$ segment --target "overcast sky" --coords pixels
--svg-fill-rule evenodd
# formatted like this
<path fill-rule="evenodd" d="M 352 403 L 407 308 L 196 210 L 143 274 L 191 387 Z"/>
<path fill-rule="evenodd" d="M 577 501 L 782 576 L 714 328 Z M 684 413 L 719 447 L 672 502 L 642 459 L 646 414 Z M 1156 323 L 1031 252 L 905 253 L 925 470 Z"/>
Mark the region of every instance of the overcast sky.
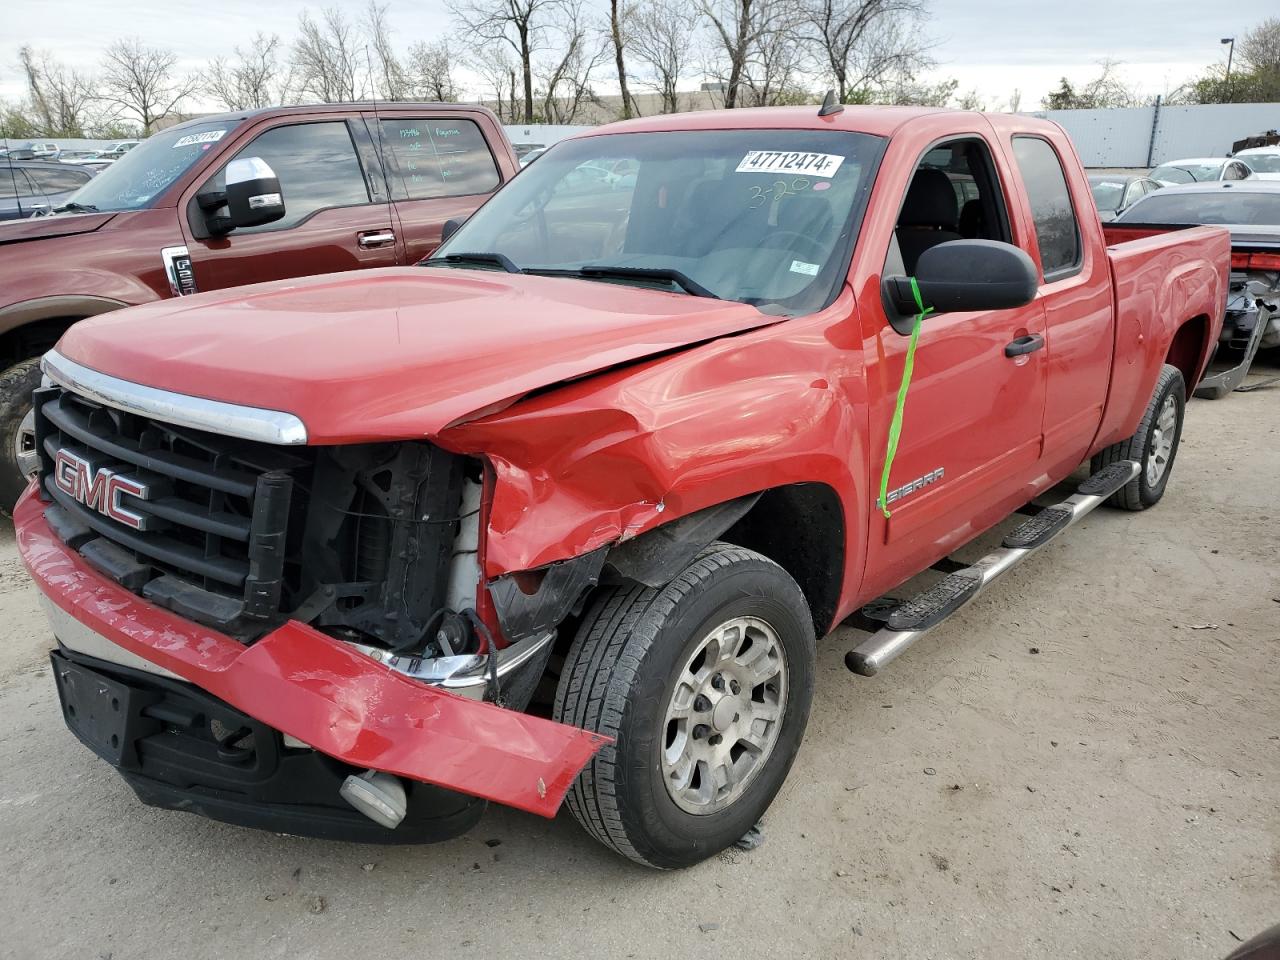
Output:
<path fill-rule="evenodd" d="M 1226 56 L 1219 38 L 1237 35 L 1276 11 L 1275 0 L 1235 0 L 1221 7 L 1212 0 L 1169 0 L 1124 3 L 1084 0 L 934 0 L 926 31 L 937 43 L 933 56 L 940 62 L 930 79 L 957 78 L 961 92 L 976 88 L 992 109 L 1004 106 L 1015 88 L 1022 92 L 1022 109 L 1038 108 L 1041 97 L 1064 75 L 1082 81 L 1096 72 L 1096 61 L 1106 57 L 1124 62 L 1124 77 L 1147 93 L 1164 93 Z M 0 97 L 17 100 L 24 90 L 16 63 L 17 48 L 25 41 L 79 67 L 92 68 L 106 43 L 121 36 L 139 36 L 146 44 L 171 48 L 179 55 L 183 69 L 198 70 L 210 57 L 225 54 L 260 30 L 291 38 L 300 10 L 325 6 L 325 0 L 202 0 L 0 0 Z M 390 0 L 390 17 L 398 47 L 447 34 L 453 26 L 444 0 Z M 340 5 L 357 15 L 365 3 L 349 1 Z M 604 0 L 587 0 L 604 10 Z"/>

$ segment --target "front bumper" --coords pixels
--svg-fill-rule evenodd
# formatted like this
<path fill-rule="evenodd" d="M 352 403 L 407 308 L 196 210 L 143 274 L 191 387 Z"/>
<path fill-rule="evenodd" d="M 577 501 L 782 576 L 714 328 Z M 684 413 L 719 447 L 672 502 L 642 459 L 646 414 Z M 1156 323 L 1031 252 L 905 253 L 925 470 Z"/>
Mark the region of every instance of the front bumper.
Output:
<path fill-rule="evenodd" d="M 379 825 L 344 802 L 338 791 L 346 777 L 362 771 L 313 750 L 291 747 L 279 733 L 190 684 L 59 648 L 50 655 L 64 718 L 71 732 L 96 754 L 115 767 L 143 803 L 162 808 L 186 811 L 237 825 L 323 839 L 375 843 L 426 843 L 449 839 L 469 830 L 481 818 L 486 801 L 423 783 L 407 782 L 407 817 L 393 830 Z"/>
<path fill-rule="evenodd" d="M 607 739 L 587 731 L 457 696 L 408 678 L 300 622 L 291 621 L 249 646 L 156 607 L 93 570 L 52 532 L 32 486 L 15 507 L 14 520 L 20 553 L 38 588 L 51 601 L 85 627 L 130 654 L 200 688 L 241 713 L 353 767 L 383 771 L 549 817 L 554 815 L 576 775 Z"/>

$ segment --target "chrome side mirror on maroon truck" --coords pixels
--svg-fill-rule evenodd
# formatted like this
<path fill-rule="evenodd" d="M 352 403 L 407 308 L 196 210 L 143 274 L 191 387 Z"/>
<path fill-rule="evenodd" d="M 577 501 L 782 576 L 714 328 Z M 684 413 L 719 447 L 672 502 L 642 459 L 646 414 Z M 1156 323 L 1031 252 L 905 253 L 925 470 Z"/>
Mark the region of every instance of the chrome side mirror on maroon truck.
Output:
<path fill-rule="evenodd" d="M 1011 244 L 987 239 L 963 239 L 939 243 L 920 254 L 914 273 L 924 307 L 931 307 L 933 313 L 995 310 L 1012 308 L 1028 304 L 1036 295 L 1039 279 L 1035 265 L 1026 252 Z M 919 311 L 909 277 L 891 276 L 882 280 L 882 292 L 886 312 L 892 321 L 895 314 L 904 318 L 914 317 Z M 908 318 L 905 332 L 910 333 L 910 322 Z"/>
<path fill-rule="evenodd" d="M 224 235 L 236 229 L 257 226 L 277 221 L 284 217 L 286 211 L 279 179 L 269 165 L 259 157 L 241 157 L 229 162 L 221 178 L 224 182 L 223 189 L 203 190 L 196 198 L 209 233 L 214 236 Z"/>

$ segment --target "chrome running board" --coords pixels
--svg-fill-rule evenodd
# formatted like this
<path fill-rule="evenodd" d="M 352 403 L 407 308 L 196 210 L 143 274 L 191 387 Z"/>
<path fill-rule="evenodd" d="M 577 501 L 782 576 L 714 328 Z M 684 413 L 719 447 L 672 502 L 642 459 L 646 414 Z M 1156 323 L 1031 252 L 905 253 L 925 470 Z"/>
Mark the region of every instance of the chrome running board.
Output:
<path fill-rule="evenodd" d="M 1058 504 L 1046 508 L 1022 523 L 1005 537 L 1001 547 L 969 566 L 950 574 L 919 594 L 897 605 L 885 615 L 879 615 L 886 625 L 846 654 L 845 663 L 850 670 L 862 676 L 873 676 L 911 646 L 915 641 L 968 604 L 1008 570 L 1025 560 L 1101 504 L 1140 474 L 1140 464 L 1130 459 L 1113 463 L 1084 481 L 1075 494 Z"/>

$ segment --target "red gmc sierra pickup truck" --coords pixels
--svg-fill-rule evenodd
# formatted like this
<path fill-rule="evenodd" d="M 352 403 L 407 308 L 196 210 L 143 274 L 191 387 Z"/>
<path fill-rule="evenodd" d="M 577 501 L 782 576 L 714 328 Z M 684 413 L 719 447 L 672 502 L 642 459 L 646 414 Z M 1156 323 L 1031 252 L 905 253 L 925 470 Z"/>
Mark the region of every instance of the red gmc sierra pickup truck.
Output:
<path fill-rule="evenodd" d="M 512 148 L 495 116 L 484 108 L 434 103 L 365 103 L 277 108 L 204 117 L 159 132 L 126 153 L 50 215 L 0 226 L 0 510 L 7 516 L 36 465 L 29 396 L 39 381 L 38 359 L 74 321 L 128 306 L 248 283 L 364 268 L 414 264 L 434 250 L 449 219 L 464 218 L 519 169 Z M 246 170 L 278 179 L 273 203 L 229 210 L 227 177 Z"/>
<path fill-rule="evenodd" d="M 814 685 L 816 640 L 844 621 L 872 626 L 845 662 L 868 675 L 1102 501 L 1138 511 L 1161 500 L 1177 453 L 1188 385 L 1197 382 L 1221 326 L 1229 273 L 1229 236 L 1219 228 L 1186 228 L 1109 246 L 1079 161 L 1060 127 L 1024 116 L 827 105 L 654 117 L 603 127 L 554 147 L 477 211 L 422 265 L 270 283 L 123 310 L 75 324 L 44 359 L 45 384 L 34 395 L 40 474 L 14 511 L 19 545 L 52 622 L 54 676 L 68 726 L 148 803 L 280 831 L 386 842 L 437 840 L 470 828 L 488 800 L 551 817 L 564 800 L 587 831 L 612 850 L 652 867 L 689 866 L 745 836 L 780 790 L 805 732 Z M 1010 530 L 995 552 L 894 605 L 874 602 L 1044 494 L 1091 458 L 1092 474 L 1073 494 Z"/>

